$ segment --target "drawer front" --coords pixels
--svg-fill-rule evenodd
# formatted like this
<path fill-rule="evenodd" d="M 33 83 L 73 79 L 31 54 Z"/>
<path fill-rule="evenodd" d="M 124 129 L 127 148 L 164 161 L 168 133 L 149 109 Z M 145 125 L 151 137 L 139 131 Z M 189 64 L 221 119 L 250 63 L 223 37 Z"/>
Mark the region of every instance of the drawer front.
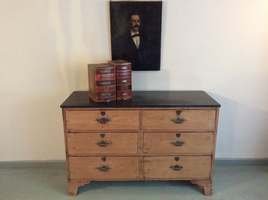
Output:
<path fill-rule="evenodd" d="M 97 130 L 137 130 L 139 127 L 139 111 L 133 110 L 80 110 L 78 111 L 74 110 L 66 111 L 66 125 L 67 131 L 74 132 L 79 132 Z"/>
<path fill-rule="evenodd" d="M 211 166 L 211 156 L 181 156 L 177 157 L 171 156 L 166 157 L 144 157 L 144 173 L 145 179 L 176 179 L 180 180 L 197 179 L 209 178 L 210 174 Z"/>
<path fill-rule="evenodd" d="M 99 180 L 122 179 L 136 179 L 139 175 L 139 157 L 69 157 L 69 163 L 70 179 L 84 179 Z"/>
<path fill-rule="evenodd" d="M 210 154 L 213 152 L 214 142 L 214 134 L 212 133 L 159 133 L 155 132 L 151 133 L 145 132 L 144 135 L 144 147 L 143 151 L 146 153 L 175 153 L 198 154 Z"/>
<path fill-rule="evenodd" d="M 71 133 L 67 134 L 67 141 L 68 151 L 69 155 L 84 155 L 95 154 L 102 153 L 100 154 L 107 153 L 111 154 L 116 153 L 133 153 L 133 154 L 137 153 L 137 133 Z"/>
<path fill-rule="evenodd" d="M 216 110 L 147 110 L 143 112 L 143 116 L 142 123 L 143 129 L 148 130 L 172 130 L 193 131 L 215 131 L 215 126 Z"/>

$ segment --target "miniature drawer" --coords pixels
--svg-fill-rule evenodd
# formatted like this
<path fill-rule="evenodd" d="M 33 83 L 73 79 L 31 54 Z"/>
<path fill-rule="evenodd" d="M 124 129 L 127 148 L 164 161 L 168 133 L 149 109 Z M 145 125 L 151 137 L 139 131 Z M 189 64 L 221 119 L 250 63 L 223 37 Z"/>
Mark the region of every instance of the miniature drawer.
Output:
<path fill-rule="evenodd" d="M 140 157 L 69 157 L 69 161 L 70 179 L 82 179 L 99 180 L 122 179 L 134 179 L 138 178 L 139 174 L 139 169 Z"/>
<path fill-rule="evenodd" d="M 178 157 L 170 156 L 164 156 L 162 157 L 144 157 L 144 175 L 145 179 L 171 179 L 181 180 L 198 179 L 202 179 L 209 178 L 211 169 L 211 156 L 176 156 Z"/>
<path fill-rule="evenodd" d="M 216 127 L 215 128 L 216 110 L 187 110 L 181 109 L 183 110 L 147 110 L 143 111 L 142 127 L 146 130 L 166 130 L 187 131 L 214 131 Z"/>
<path fill-rule="evenodd" d="M 143 150 L 145 153 L 166 154 L 178 153 L 179 154 L 210 154 L 213 152 L 214 148 L 214 134 L 212 133 L 181 133 L 159 132 L 161 133 L 155 132 L 145 132 L 144 135 L 144 146 Z"/>
<path fill-rule="evenodd" d="M 139 126 L 139 111 L 133 110 L 66 110 L 66 128 L 68 132 L 85 132 L 90 131 L 111 130 L 138 130 Z"/>
<path fill-rule="evenodd" d="M 101 154 L 119 154 L 123 152 L 130 154 L 134 153 L 133 154 L 137 153 L 137 133 L 68 133 L 67 138 L 68 154 L 73 156 L 76 155 L 80 156 L 84 155 Z"/>

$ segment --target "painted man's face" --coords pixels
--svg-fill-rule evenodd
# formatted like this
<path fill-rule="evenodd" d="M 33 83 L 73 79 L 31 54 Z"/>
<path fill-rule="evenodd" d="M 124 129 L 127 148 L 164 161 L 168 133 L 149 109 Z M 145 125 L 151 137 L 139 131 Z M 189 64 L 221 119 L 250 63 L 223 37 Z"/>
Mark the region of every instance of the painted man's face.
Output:
<path fill-rule="evenodd" d="M 132 31 L 137 32 L 139 31 L 140 25 L 140 16 L 136 14 L 132 15 L 131 16 L 130 22 Z"/>

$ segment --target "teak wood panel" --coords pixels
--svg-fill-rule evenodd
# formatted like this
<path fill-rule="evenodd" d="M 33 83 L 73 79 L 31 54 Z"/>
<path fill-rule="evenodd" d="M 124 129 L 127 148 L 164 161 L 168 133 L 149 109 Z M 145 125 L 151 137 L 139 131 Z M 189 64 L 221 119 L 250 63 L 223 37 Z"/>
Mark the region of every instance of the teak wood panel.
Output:
<path fill-rule="evenodd" d="M 144 110 L 142 117 L 142 128 L 146 130 L 170 130 L 191 131 L 215 131 L 215 126 L 216 110 L 187 110 L 181 109 L 175 110 Z M 177 114 L 179 111 L 179 115 Z M 176 123 L 176 119 L 178 119 Z"/>
<path fill-rule="evenodd" d="M 173 153 L 194 154 L 210 154 L 213 152 L 214 140 L 214 134 L 212 133 L 179 133 L 175 132 L 173 133 L 145 132 L 144 135 L 144 147 L 143 151 L 146 153 L 163 154 Z"/>
<path fill-rule="evenodd" d="M 67 136 L 67 143 L 69 155 L 83 155 L 98 154 L 98 153 L 102 154 L 107 153 L 111 154 L 115 153 L 120 154 L 120 153 L 133 154 L 137 153 L 137 147 L 138 139 L 137 133 L 68 133 Z"/>
<path fill-rule="evenodd" d="M 137 110 L 107 110 L 103 109 L 105 110 L 66 110 L 66 127 L 67 131 L 72 132 L 81 132 L 97 130 L 135 130 L 139 129 L 139 111 Z M 97 120 L 103 117 L 106 121 L 105 120 L 103 124 Z M 104 117 L 101 113 L 105 113 Z"/>
<path fill-rule="evenodd" d="M 160 157 L 144 157 L 144 173 L 145 179 L 176 179 L 180 180 L 201 179 L 208 179 L 210 175 L 211 165 L 211 156 L 176 156 L 178 157 L 170 156 L 162 156 Z"/>
<path fill-rule="evenodd" d="M 140 157 L 69 157 L 69 163 L 70 179 L 88 179 L 93 180 L 122 179 L 135 179 L 139 177 L 139 173 Z"/>

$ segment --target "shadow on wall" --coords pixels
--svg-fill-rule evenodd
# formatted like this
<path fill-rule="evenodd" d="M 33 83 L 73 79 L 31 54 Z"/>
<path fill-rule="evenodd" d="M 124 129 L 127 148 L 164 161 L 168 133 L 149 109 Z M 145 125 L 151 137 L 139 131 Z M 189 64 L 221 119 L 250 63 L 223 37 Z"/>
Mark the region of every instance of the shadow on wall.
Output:
<path fill-rule="evenodd" d="M 210 93 L 221 105 L 220 113 L 219 118 L 219 123 L 217 140 L 216 157 L 219 158 L 226 158 L 230 159 L 241 158 L 268 158 L 268 112 L 260 109 L 256 106 L 255 108 L 254 105 L 255 105 L 252 101 L 252 105 L 246 105 L 225 97 L 219 95 L 214 93 Z"/>
<path fill-rule="evenodd" d="M 62 102 L 57 95 L 43 95 L 45 96 L 34 97 L 30 100 L 24 103 L 24 107 L 21 109 L 25 111 L 21 113 L 21 117 L 23 121 L 24 130 L 27 135 L 27 149 L 31 153 L 27 159 L 39 160 L 64 159 L 64 133 L 63 128 L 62 115 L 61 110 L 59 106 Z"/>

